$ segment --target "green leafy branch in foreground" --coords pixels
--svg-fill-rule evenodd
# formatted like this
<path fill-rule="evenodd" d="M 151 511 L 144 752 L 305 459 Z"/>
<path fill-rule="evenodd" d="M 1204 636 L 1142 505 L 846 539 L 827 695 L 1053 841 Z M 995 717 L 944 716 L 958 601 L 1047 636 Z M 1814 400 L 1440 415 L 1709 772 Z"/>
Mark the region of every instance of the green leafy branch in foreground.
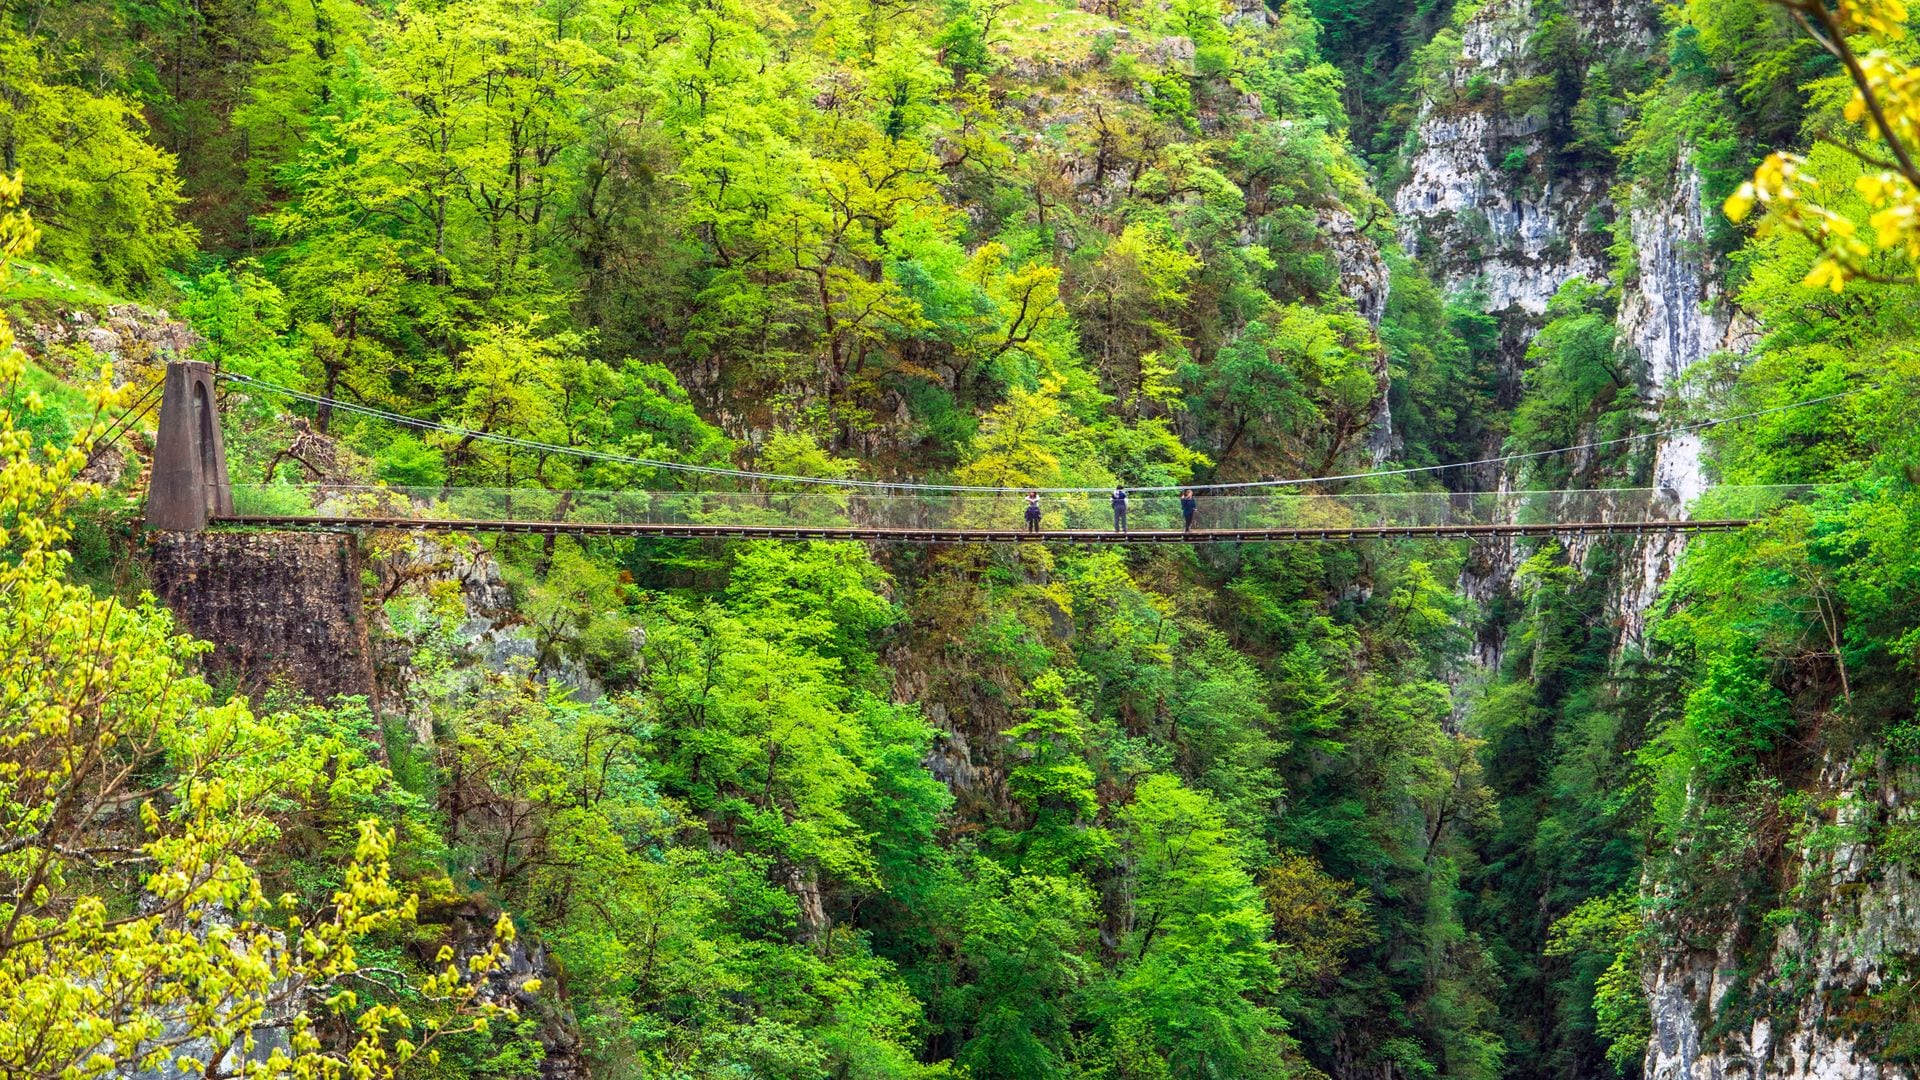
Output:
<path fill-rule="evenodd" d="M 491 944 L 459 965 L 450 947 L 412 990 L 434 1006 L 429 1020 L 386 1001 L 363 1004 L 354 986 L 368 976 L 357 951 L 362 940 L 409 923 L 417 907 L 390 874 L 394 833 L 372 818 L 353 822 L 351 853 L 327 902 L 309 910 L 291 893 L 271 899 L 251 859 L 293 823 L 316 826 L 386 780 L 385 771 L 344 740 L 291 736 L 277 718 L 256 717 L 241 698 L 219 704 L 185 665 L 203 647 L 174 634 L 172 620 L 150 600 L 134 608 L 67 582 L 64 513 L 95 488 L 78 479 L 89 443 L 124 396 L 104 377 L 89 393 L 96 417 L 69 446 L 39 446 L 12 407 L 0 411 L 0 830 L 0 1001 L 0 1070 L 13 1077 L 94 1077 L 172 1065 L 184 1072 L 325 1080 L 389 1076 L 451 1029 L 483 1027 L 502 1010 L 481 1000 L 485 977 L 500 966 L 513 926 L 503 919 Z M 31 248 L 36 230 L 21 210 L 19 178 L 0 179 L 0 263 Z M 27 362 L 0 318 L 0 392 L 17 388 Z M 265 1053 L 260 1040 L 269 1028 L 284 1029 L 288 1042 Z M 42 407 L 36 394 L 0 393 L 29 413 Z"/>

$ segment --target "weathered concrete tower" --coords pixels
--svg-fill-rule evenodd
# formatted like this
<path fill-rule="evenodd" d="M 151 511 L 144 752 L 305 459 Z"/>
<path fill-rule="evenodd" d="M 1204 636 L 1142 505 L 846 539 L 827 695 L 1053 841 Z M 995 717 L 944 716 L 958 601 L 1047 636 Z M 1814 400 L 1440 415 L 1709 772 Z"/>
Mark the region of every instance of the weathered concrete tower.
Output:
<path fill-rule="evenodd" d="M 215 397 L 212 367 L 204 362 L 184 361 L 167 364 L 145 519 L 149 528 L 167 531 L 191 532 L 203 530 L 214 516 L 233 513 L 233 503 Z"/>
<path fill-rule="evenodd" d="M 146 511 L 153 590 L 173 611 L 181 629 L 216 646 L 201 662 L 208 674 L 231 678 L 247 693 L 258 693 L 275 683 L 287 683 L 324 702 L 339 694 L 377 696 L 362 585 L 362 553 L 349 533 L 208 530 L 211 519 L 234 512 L 211 365 L 200 362 L 173 362 L 167 366 Z"/>

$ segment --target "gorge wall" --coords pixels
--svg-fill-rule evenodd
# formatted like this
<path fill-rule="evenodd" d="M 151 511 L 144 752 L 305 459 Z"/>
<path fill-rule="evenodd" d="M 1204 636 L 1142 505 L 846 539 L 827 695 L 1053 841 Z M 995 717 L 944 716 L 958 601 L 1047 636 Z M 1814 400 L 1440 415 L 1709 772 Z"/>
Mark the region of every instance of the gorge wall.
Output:
<path fill-rule="evenodd" d="M 1569 169 L 1556 162 L 1555 131 L 1535 110 L 1516 115 L 1505 89 L 1555 76 L 1532 51 L 1532 39 L 1546 11 L 1526 0 L 1498 0 L 1478 8 L 1460 29 L 1461 50 L 1452 66 L 1438 76 L 1439 94 L 1423 105 L 1405 180 L 1393 198 L 1403 244 L 1451 290 L 1473 296 L 1501 321 L 1499 364 L 1505 402 L 1518 400 L 1530 343 L 1556 291 L 1575 278 L 1618 288 L 1617 335 L 1632 351 L 1648 427 L 1675 427 L 1681 374 L 1714 351 L 1742 347 L 1706 246 L 1700 180 L 1688 160 L 1677 160 L 1657 185 L 1619 185 L 1610 167 Z M 1647 8 L 1633 4 L 1585 2 L 1565 6 L 1585 61 L 1584 77 L 1606 60 L 1650 53 L 1658 39 Z M 1638 644 L 1649 607 L 1684 545 L 1683 536 L 1637 538 L 1609 605 L 1624 644 Z M 1707 484 L 1699 437 L 1687 432 L 1651 440 L 1650 464 L 1632 482 L 1656 488 L 1666 509 L 1681 518 Z M 1468 594 L 1485 603 L 1507 590 L 1518 557 L 1512 542 L 1489 544 L 1461 583 Z M 1483 635 L 1474 655 L 1483 666 L 1497 667 L 1502 643 L 1496 635 Z M 1505 491 L 1520 479 L 1510 466 L 1481 475 L 1482 485 Z M 1627 258 L 1618 258 L 1623 233 Z"/>
<path fill-rule="evenodd" d="M 1437 72 L 1414 133 L 1406 177 L 1393 197 L 1403 245 L 1452 289 L 1477 291 L 1487 310 L 1501 315 L 1507 324 L 1503 357 L 1517 372 L 1530 331 L 1561 284 L 1574 277 L 1607 278 L 1611 177 L 1600 171 L 1557 169 L 1547 120 L 1530 112 L 1515 115 L 1501 90 L 1546 73 L 1529 48 L 1541 13 L 1531 0 L 1494 0 L 1475 9 L 1458 31 L 1460 50 L 1447 69 Z M 1566 10 L 1588 54 L 1598 56 L 1648 48 L 1652 39 L 1651 10 L 1640 4 L 1582 0 Z"/>
<path fill-rule="evenodd" d="M 1598 284 L 1610 280 L 1611 223 L 1616 214 L 1608 171 L 1561 167 L 1549 122 L 1534 109 L 1516 113 L 1508 99 L 1511 87 L 1550 76 L 1531 47 L 1541 11 L 1529 0 L 1495 0 L 1472 11 L 1458 27 L 1459 51 L 1444 69 L 1434 73 L 1409 145 L 1406 178 L 1392 197 L 1402 243 L 1448 290 L 1465 295 L 1498 319 L 1500 333 L 1497 357 L 1499 404 L 1510 408 L 1520 399 L 1529 343 L 1543 324 L 1548 303 L 1566 282 L 1578 278 Z M 1654 37 L 1648 8 L 1600 1 L 1571 4 L 1567 12 L 1586 57 L 1647 51 Z M 1463 592 L 1485 607 L 1509 592 L 1521 554 L 1512 540 L 1480 544 L 1460 582 Z M 1623 335 L 1693 341 L 1699 333 L 1682 325 L 1700 317 L 1698 307 L 1675 305 L 1620 315 Z M 1502 629 L 1490 625 L 1476 637 L 1472 659 L 1482 668 L 1498 668 L 1504 645 Z M 1471 482 L 1478 488 L 1509 490 L 1521 479 L 1510 465 L 1480 467 Z M 1697 275 L 1676 263 L 1670 286 L 1655 291 L 1664 300 Z M 1672 551 L 1648 552 L 1649 577 Z M 1482 447 L 1485 457 L 1500 453 L 1497 435 Z"/>
<path fill-rule="evenodd" d="M 1687 369 L 1715 352 L 1745 353 L 1758 332 L 1721 294 L 1722 271 L 1708 249 L 1701 179 L 1684 149 L 1658 180 L 1623 181 L 1608 169 L 1555 170 L 1553 135 L 1543 118 L 1506 112 L 1503 90 L 1548 74 L 1529 49 L 1546 7 L 1526 0 L 1491 0 L 1458 26 L 1460 51 L 1422 107 L 1404 181 L 1393 198 L 1403 245 L 1452 290 L 1473 296 L 1500 320 L 1500 375 L 1509 405 L 1521 395 L 1528 347 L 1556 290 L 1575 277 L 1618 289 L 1617 340 L 1631 350 L 1646 431 L 1683 425 Z M 1920 913 L 1913 876 L 1892 853 L 1912 828 L 1917 777 L 1871 755 L 1822 763 L 1809 787 L 1820 798 L 1812 827 L 1783 842 L 1767 896 L 1749 891 L 1710 907 L 1673 895 L 1657 869 L 1648 870 L 1642 885 L 1653 915 L 1642 974 L 1652 1014 L 1643 1072 L 1652 1080 L 1875 1080 L 1916 1075 L 1910 1066 L 1886 1062 L 1884 1052 L 1910 1014 L 1912 957 L 1920 956 Z M 1685 546 L 1683 536 L 1641 536 L 1608 573 L 1606 611 L 1621 657 L 1641 646 L 1649 612 Z M 1661 502 L 1679 517 L 1708 486 L 1705 448 L 1697 433 L 1659 436 L 1632 458 L 1634 476 L 1606 478 L 1656 488 Z M 1590 66 L 1621 54 L 1647 56 L 1661 43 L 1649 7 L 1578 0 L 1555 9 L 1571 19 Z M 1461 577 L 1462 590 L 1485 605 L 1511 592 L 1522 551 L 1507 540 L 1486 546 Z M 1480 633 L 1472 657 L 1486 669 L 1501 667 L 1505 629 L 1493 625 Z M 1521 471 L 1508 467 L 1477 479 L 1501 490 L 1527 482 Z"/>
<path fill-rule="evenodd" d="M 1624 56 L 1647 56 L 1658 40 L 1651 9 L 1639 4 L 1586 0 L 1550 10 L 1527 0 L 1495 0 L 1474 10 L 1459 29 L 1460 49 L 1451 66 L 1439 73 L 1414 132 L 1406 178 L 1393 197 L 1402 241 L 1449 289 L 1472 296 L 1501 322 L 1499 364 L 1504 404 L 1518 400 L 1529 346 L 1556 291 L 1575 278 L 1619 288 L 1618 335 L 1637 354 L 1639 387 L 1651 427 L 1679 392 L 1679 376 L 1696 361 L 1729 344 L 1729 319 L 1704 243 L 1700 185 L 1688 161 L 1674 161 L 1671 174 L 1657 190 L 1618 188 L 1611 167 L 1567 167 L 1551 120 L 1535 102 L 1521 113 L 1516 88 L 1567 75 L 1550 69 L 1533 44 L 1544 19 L 1557 14 L 1571 21 L 1584 83 L 1600 65 Z M 1678 536 L 1637 539 L 1609 608 L 1625 642 L 1638 642 L 1646 613 L 1684 543 Z M 1669 509 L 1679 517 L 1706 486 L 1699 438 L 1685 434 L 1654 440 L 1651 467 L 1640 482 L 1661 490 Z M 1466 593 L 1485 603 L 1508 590 L 1518 557 L 1512 541 L 1489 544 L 1461 582 Z M 1496 633 L 1482 636 L 1474 656 L 1484 666 L 1497 668 L 1502 644 Z M 1509 466 L 1479 476 L 1479 484 L 1505 491 L 1520 479 Z M 1631 247 L 1630 261 L 1617 259 L 1610 249 L 1623 231 Z"/>
<path fill-rule="evenodd" d="M 1878 761 L 1828 761 L 1818 770 L 1817 789 L 1831 793 L 1816 825 L 1788 845 L 1780 884 L 1783 900 L 1798 909 L 1787 919 L 1784 907 L 1759 918 L 1754 912 L 1762 897 L 1743 896 L 1738 909 L 1676 910 L 1664 920 L 1666 935 L 1647 974 L 1653 1021 L 1645 1068 L 1649 1080 L 1889 1080 L 1914 1077 L 1912 1065 L 1886 1060 L 1887 1051 L 1901 1043 L 1914 990 L 1910 959 L 1920 955 L 1920 883 L 1896 849 L 1908 842 L 1920 817 L 1909 793 L 1920 786 L 1920 774 Z"/>

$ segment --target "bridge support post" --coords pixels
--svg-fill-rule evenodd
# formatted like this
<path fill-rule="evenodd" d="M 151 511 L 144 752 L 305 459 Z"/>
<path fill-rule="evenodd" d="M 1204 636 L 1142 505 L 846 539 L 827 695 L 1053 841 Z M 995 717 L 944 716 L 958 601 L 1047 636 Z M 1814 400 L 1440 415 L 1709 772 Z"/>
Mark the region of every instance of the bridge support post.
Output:
<path fill-rule="evenodd" d="M 232 514 L 233 506 L 211 365 L 201 362 L 184 361 L 167 364 L 145 518 L 148 528 L 169 531 L 192 532 L 203 530 L 214 516 Z"/>

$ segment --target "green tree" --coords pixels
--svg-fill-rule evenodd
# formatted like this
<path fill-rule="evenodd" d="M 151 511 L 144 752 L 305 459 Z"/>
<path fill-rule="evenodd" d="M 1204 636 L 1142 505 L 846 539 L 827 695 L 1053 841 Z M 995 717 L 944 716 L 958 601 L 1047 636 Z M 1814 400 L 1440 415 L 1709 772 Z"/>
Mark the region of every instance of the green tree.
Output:
<path fill-rule="evenodd" d="M 972 1033 L 956 1055 L 956 1062 L 976 1075 L 1041 1078 L 1072 1075 L 1070 1030 L 1074 997 L 1089 980 L 1095 968 L 1086 954 L 1093 921 L 1092 897 L 1083 884 L 1070 878 L 1010 872 L 989 860 L 978 860 L 969 868 L 973 874 L 960 949 L 963 973 L 968 979 L 963 993 Z"/>
<path fill-rule="evenodd" d="M 1134 801 L 1121 811 L 1119 836 L 1131 892 L 1121 949 L 1125 964 L 1098 1005 L 1104 1030 L 1123 1075 L 1188 1077 L 1289 1075 L 1285 1057 L 1290 1045 L 1282 1019 L 1263 1003 L 1277 989 L 1269 922 L 1258 890 L 1236 852 L 1237 843 L 1210 799 L 1169 776 L 1156 774 L 1136 787 Z"/>
<path fill-rule="evenodd" d="M 235 1071 L 297 1077 L 389 1076 L 456 1025 L 484 1024 L 496 1010 L 479 1003 L 480 982 L 505 956 L 500 942 L 459 966 L 450 947 L 409 991 L 441 1009 L 414 1013 L 365 993 L 362 942 L 411 923 L 417 903 L 390 876 L 394 834 L 376 819 L 363 819 L 329 896 L 310 907 L 291 894 L 271 899 L 258 863 L 267 849 L 314 812 L 349 803 L 388 781 L 384 771 L 340 737 L 303 736 L 283 717 L 257 718 L 241 698 L 219 704 L 187 667 L 200 647 L 174 633 L 173 621 L 149 599 L 134 608 L 67 582 L 67 514 L 93 487 L 75 479 L 108 412 L 132 397 L 103 380 L 89 393 L 99 415 L 72 446 L 36 446 L 11 407 L 0 409 L 0 533 L 7 551 L 0 573 L 0 874 L 0 989 L 12 1004 L 0 1020 L 0 1055 L 22 1076 L 100 1076 L 172 1064 L 185 1071 Z M 19 179 L 0 178 L 0 269 L 33 242 Z M 0 321 L 0 399 L 38 409 L 38 400 L 13 393 L 27 362 Z M 289 1045 L 257 1053 L 256 1028 L 278 1022 L 289 1028 Z M 514 927 L 502 919 L 499 941 L 511 941 Z M 342 1031 L 323 1040 L 322 1024 Z"/>
<path fill-rule="evenodd" d="M 42 255 L 73 271 L 111 285 L 139 285 L 155 282 L 165 269 L 194 249 L 195 231 L 176 217 L 184 199 L 172 155 L 150 143 L 139 107 L 126 99 L 49 81 L 35 43 L 19 33 L 9 19 L 0 20 L 0 174 L 28 174 L 20 204 L 40 222 Z"/>
<path fill-rule="evenodd" d="M 1095 776 L 1085 759 L 1086 743 L 1085 721 L 1060 673 L 1050 670 L 1036 678 L 1029 692 L 1033 705 L 1028 719 L 1006 730 L 1005 736 L 1012 742 L 1017 762 L 1008 774 L 1008 795 L 1031 815 L 1030 823 L 1012 838 L 1016 864 L 1031 873 L 1069 875 L 1091 868 L 1111 857 L 1113 841 L 1107 830 L 1095 824 L 1098 802 L 1094 788 Z"/>
<path fill-rule="evenodd" d="M 1268 317 L 1252 322 L 1207 366 L 1190 365 L 1183 375 L 1191 387 L 1196 411 L 1214 422 L 1215 460 L 1237 472 L 1268 473 L 1278 468 L 1300 475 L 1324 475 L 1368 433 L 1377 389 L 1375 342 L 1367 323 L 1356 315 L 1296 304 L 1266 312 Z"/>

